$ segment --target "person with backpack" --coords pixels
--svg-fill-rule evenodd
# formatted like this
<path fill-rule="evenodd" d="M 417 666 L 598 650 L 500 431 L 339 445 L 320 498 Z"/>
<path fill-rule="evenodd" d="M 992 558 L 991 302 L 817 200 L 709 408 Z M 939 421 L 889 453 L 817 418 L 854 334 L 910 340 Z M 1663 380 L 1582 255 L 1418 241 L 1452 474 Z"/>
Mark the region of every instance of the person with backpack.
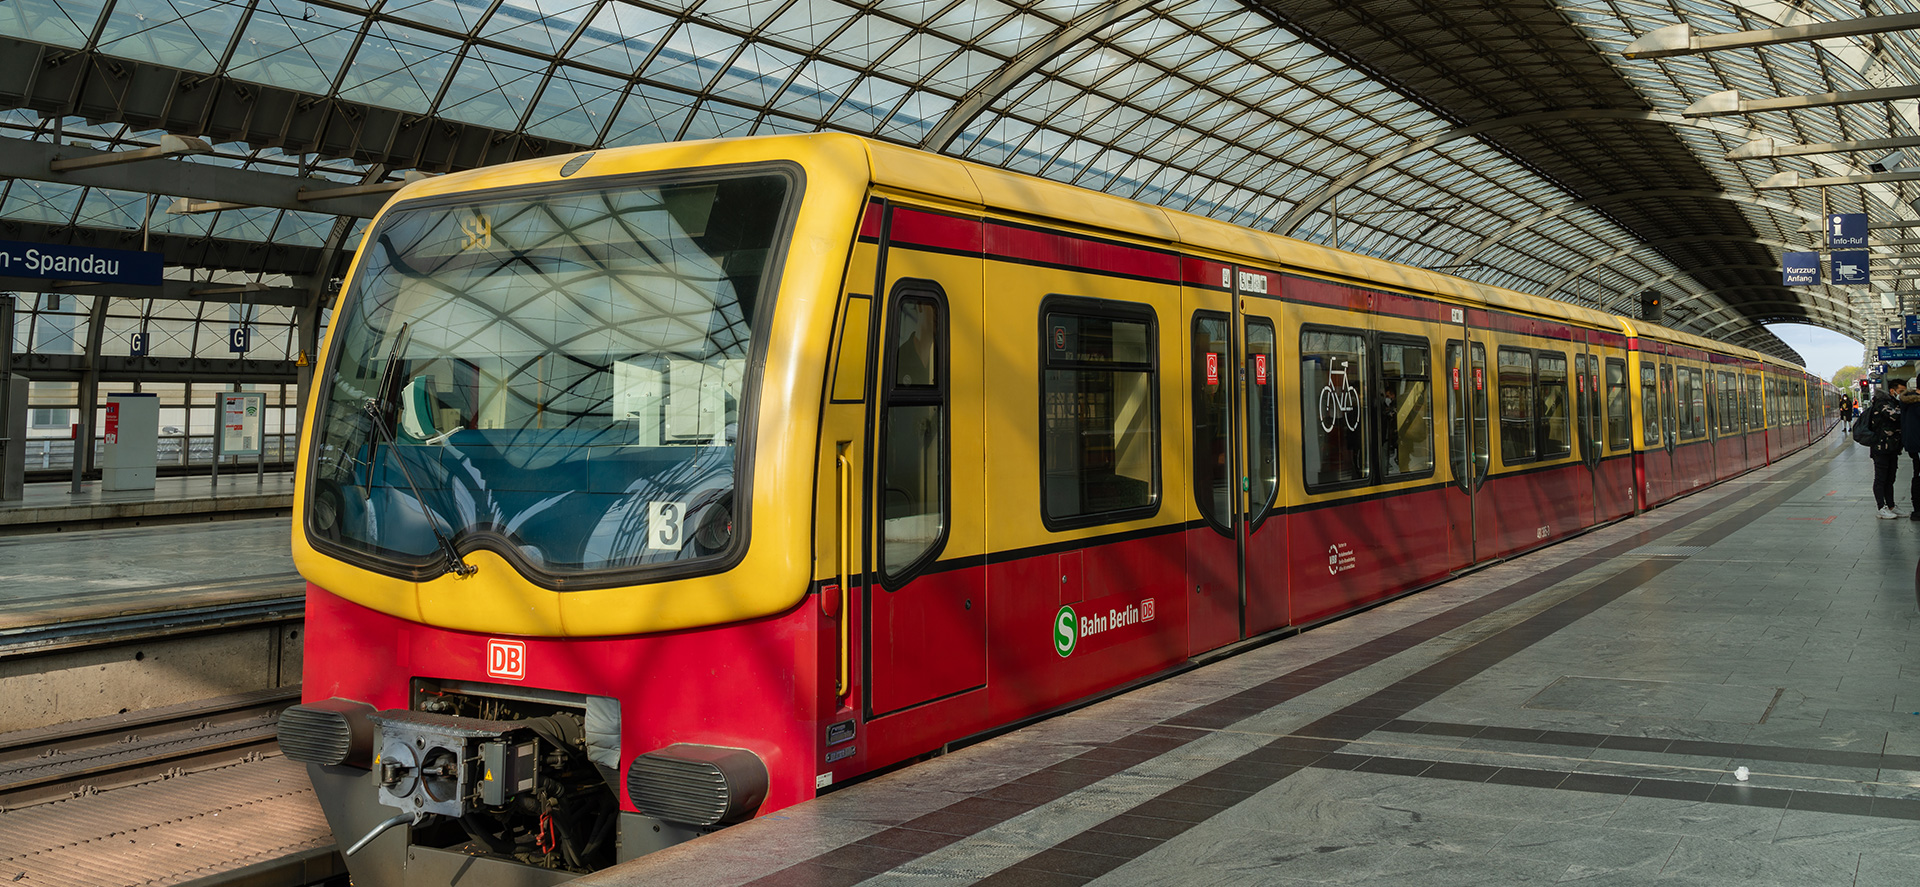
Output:
<path fill-rule="evenodd" d="M 1874 468 L 1873 490 L 1879 519 L 1897 519 L 1900 515 L 1894 508 L 1893 482 L 1897 473 L 1898 456 L 1904 448 L 1901 397 L 1907 392 L 1906 379 L 1890 378 L 1885 381 L 1885 388 L 1874 396 L 1864 412 L 1854 432 L 1855 440 L 1868 445 Z"/>

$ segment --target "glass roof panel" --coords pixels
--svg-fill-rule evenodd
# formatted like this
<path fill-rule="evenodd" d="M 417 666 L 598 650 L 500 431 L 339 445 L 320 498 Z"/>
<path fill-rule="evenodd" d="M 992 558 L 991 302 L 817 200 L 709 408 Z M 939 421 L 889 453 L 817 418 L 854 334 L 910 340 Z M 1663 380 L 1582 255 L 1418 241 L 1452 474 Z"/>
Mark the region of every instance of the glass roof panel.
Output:
<path fill-rule="evenodd" d="M 229 62 L 228 73 L 237 79 L 316 94 L 329 93 L 345 59 L 349 56 L 363 18 L 354 14 L 288 0 L 260 0 Z"/>
<path fill-rule="evenodd" d="M 480 30 L 481 37 L 504 43 L 514 48 L 550 57 L 558 57 L 575 31 L 579 30 L 585 18 L 593 13 L 600 0 L 504 0 Z"/>
<path fill-rule="evenodd" d="M 115 56 L 200 72 L 212 71 L 224 53 L 240 23 L 246 7 L 218 0 L 117 0 L 97 43 L 102 50 Z"/>
<path fill-rule="evenodd" d="M 484 0 L 386 0 L 378 11 L 384 15 L 441 30 L 464 34 L 471 34 L 488 8 L 489 3 Z"/>
<path fill-rule="evenodd" d="M 467 55 L 449 81 L 438 109 L 439 113 L 450 118 L 506 130 L 517 130 L 550 63 L 536 58 L 477 44 L 470 46 Z"/>
<path fill-rule="evenodd" d="M 737 38 L 724 32 L 693 23 L 683 23 L 672 32 L 643 72 L 644 79 L 651 83 L 673 86 L 695 91 L 703 91 L 720 73 L 741 45 Z"/>
<path fill-rule="evenodd" d="M 676 19 L 651 10 L 621 2 L 608 2 L 603 5 L 581 32 L 568 56 L 570 60 L 627 74 L 636 72 L 674 24 Z"/>
<path fill-rule="evenodd" d="M 86 44 L 105 5 L 105 0 L 12 0 L 0 6 L 0 35 L 15 37 L 66 47 L 79 47 Z"/>
<path fill-rule="evenodd" d="M 439 92 L 457 56 L 459 45 L 457 40 L 398 25 L 376 21 L 372 23 L 342 81 L 340 97 L 404 111 L 425 113 Z"/>
<path fill-rule="evenodd" d="M 674 140 L 685 125 L 693 103 L 692 98 L 681 92 L 642 84 L 631 90 L 608 130 L 604 144 L 610 147 L 661 142 Z"/>
<path fill-rule="evenodd" d="M 626 85 L 625 81 L 589 71 L 561 66 L 556 68 L 541 94 L 539 102 L 529 117 L 527 131 L 531 134 L 583 145 L 596 145 Z"/>

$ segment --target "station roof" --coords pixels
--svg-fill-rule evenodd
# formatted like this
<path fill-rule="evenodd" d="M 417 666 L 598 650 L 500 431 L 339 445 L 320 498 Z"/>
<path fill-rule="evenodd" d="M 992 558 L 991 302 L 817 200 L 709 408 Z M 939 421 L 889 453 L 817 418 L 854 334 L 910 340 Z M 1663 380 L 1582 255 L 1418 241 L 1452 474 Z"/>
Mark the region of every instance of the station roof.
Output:
<path fill-rule="evenodd" d="M 1785 145 L 1916 136 L 1913 99 L 1699 116 L 1689 106 L 1725 89 L 1756 99 L 1920 83 L 1914 40 L 1904 31 L 1651 59 L 1622 54 L 1636 37 L 1678 23 L 1709 35 L 1859 17 L 1860 7 L 1819 0 L 1794 7 L 1693 0 L 1520 0 L 1468 4 L 1402 0 L 159 0 L 8 0 L 0 19 L 0 238 L 158 249 L 183 280 L 156 299 L 133 293 L 74 293 L 140 307 L 109 314 L 197 312 L 203 326 L 229 316 L 235 299 L 286 312 L 320 304 L 341 272 L 371 201 L 289 196 L 602 146 L 776 132 L 847 130 L 1590 307 L 1633 315 L 1645 290 L 1662 294 L 1667 325 L 1790 359 L 1795 355 L 1760 324 L 1797 320 L 1859 337 L 1892 288 L 1782 287 L 1779 252 L 1812 248 L 1823 210 L 1865 212 L 1884 226 L 1915 215 L 1896 182 L 1763 190 L 1777 172 L 1833 177 L 1904 164 L 1893 150 L 1727 159 L 1761 135 Z M 83 175 L 46 171 L 47 146 L 115 151 L 155 144 L 163 133 L 206 139 L 214 152 Z M 219 168 L 186 178 L 158 164 Z M 1876 13 L 1908 12 L 1915 0 L 1898 0 Z"/>

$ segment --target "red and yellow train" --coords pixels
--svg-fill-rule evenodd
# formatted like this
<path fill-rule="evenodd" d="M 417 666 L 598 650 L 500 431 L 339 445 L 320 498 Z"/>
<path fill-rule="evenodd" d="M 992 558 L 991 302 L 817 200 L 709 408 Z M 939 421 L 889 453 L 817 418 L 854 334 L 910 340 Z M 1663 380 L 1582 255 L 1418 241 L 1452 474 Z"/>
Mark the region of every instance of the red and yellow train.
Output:
<path fill-rule="evenodd" d="M 1835 421 L 1836 392 L 1790 364 L 1671 330 L 949 158 L 839 134 L 616 148 L 447 176 L 408 186 L 370 227 L 335 311 L 303 437 L 294 557 L 309 582 L 304 697 L 282 720 L 282 745 L 309 770 L 359 883 L 444 883 L 464 871 L 518 884 L 553 881 L 806 800 L 827 787 L 1283 632 L 1301 629 L 1661 503 L 1802 449 Z"/>

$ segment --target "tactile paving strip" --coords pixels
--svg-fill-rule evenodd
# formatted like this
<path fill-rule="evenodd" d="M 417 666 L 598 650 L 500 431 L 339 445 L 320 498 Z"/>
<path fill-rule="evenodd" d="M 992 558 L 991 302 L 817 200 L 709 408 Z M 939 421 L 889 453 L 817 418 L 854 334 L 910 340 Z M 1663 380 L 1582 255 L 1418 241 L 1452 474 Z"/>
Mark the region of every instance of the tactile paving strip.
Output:
<path fill-rule="evenodd" d="M 0 813 L 0 884 L 22 887 L 87 887 L 177 884 L 310 849 L 324 848 L 335 843 L 302 765 L 277 756 Z"/>

